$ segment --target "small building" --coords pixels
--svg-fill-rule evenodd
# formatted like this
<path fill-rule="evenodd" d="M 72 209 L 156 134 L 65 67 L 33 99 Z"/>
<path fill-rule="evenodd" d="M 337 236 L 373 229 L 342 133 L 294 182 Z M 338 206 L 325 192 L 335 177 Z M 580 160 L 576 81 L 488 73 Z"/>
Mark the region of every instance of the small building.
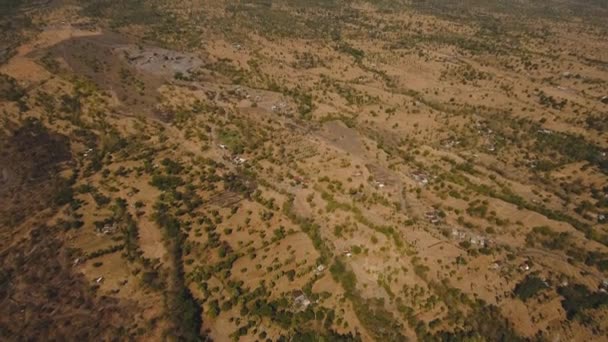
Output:
<path fill-rule="evenodd" d="M 238 165 L 244 164 L 247 160 L 244 158 L 237 156 L 236 155 L 233 159 L 233 162 Z"/>
<path fill-rule="evenodd" d="M 472 245 L 478 246 L 484 248 L 482 247 L 486 247 L 487 243 L 486 238 L 485 238 L 482 236 L 474 236 L 476 237 L 471 237 L 469 241 Z"/>
<path fill-rule="evenodd" d="M 420 186 L 424 186 L 428 184 L 429 182 L 429 177 L 424 173 L 420 171 L 415 171 L 417 172 L 412 173 L 412 177 L 414 181 L 416 181 Z"/>
<path fill-rule="evenodd" d="M 460 143 L 460 141 L 456 139 L 445 139 L 441 141 L 441 145 L 445 148 L 447 148 L 449 149 L 459 145 Z"/>
<path fill-rule="evenodd" d="M 115 223 L 109 224 L 110 223 L 106 224 L 98 230 L 101 234 L 105 234 L 105 235 L 109 234 L 113 234 L 117 229 L 117 225 Z"/>
<path fill-rule="evenodd" d="M 456 240 L 464 240 L 467 238 L 467 234 L 464 232 L 457 229 L 452 229 L 452 238 Z"/>
<path fill-rule="evenodd" d="M 290 109 L 287 103 L 282 101 L 276 103 L 271 106 L 271 111 L 276 113 L 279 114 L 285 114 L 289 112 L 291 110 Z"/>
<path fill-rule="evenodd" d="M 480 236 L 472 236 L 474 237 L 470 237 L 469 241 L 471 245 L 482 247 L 485 247 L 486 243 L 486 241 L 484 237 Z"/>
<path fill-rule="evenodd" d="M 88 157 L 89 154 L 92 153 L 93 149 L 91 148 L 90 148 L 86 150 L 83 155 L 84 157 Z"/>
<path fill-rule="evenodd" d="M 430 223 L 437 224 L 441 222 L 441 219 L 439 213 L 436 211 L 429 211 L 425 213 L 425 217 L 429 220 Z"/>
<path fill-rule="evenodd" d="M 321 264 L 317 266 L 315 270 L 315 274 L 318 275 L 322 274 L 326 268 L 326 266 L 322 264 Z"/>
<path fill-rule="evenodd" d="M 298 310 L 305 310 L 311 303 L 311 302 L 306 295 L 302 290 L 295 290 L 293 291 L 292 292 L 292 297 L 294 305 L 297 311 Z"/>

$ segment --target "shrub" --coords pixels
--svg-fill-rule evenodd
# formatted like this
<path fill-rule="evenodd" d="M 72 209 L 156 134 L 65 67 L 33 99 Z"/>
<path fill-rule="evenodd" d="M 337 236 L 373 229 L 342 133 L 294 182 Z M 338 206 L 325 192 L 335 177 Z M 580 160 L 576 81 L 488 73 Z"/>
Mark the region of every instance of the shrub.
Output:
<path fill-rule="evenodd" d="M 596 309 L 608 305 L 608 294 L 599 292 L 591 293 L 589 289 L 585 286 L 580 284 L 576 284 L 565 287 L 558 288 L 558 293 L 563 296 L 562 306 L 566 312 L 568 320 L 572 320 L 576 319 L 581 321 L 585 324 L 590 322 L 590 317 L 586 316 L 586 311 L 590 309 Z"/>
<path fill-rule="evenodd" d="M 524 280 L 517 284 L 514 290 L 514 294 L 523 301 L 525 301 L 533 297 L 540 291 L 548 287 L 547 286 L 544 281 L 539 278 L 535 276 L 527 276 Z"/>

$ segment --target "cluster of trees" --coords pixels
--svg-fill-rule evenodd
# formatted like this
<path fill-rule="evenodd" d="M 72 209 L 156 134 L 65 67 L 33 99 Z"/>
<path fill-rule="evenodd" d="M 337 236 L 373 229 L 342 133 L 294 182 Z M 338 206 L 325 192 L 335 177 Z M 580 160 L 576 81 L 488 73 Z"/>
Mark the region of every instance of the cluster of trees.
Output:
<path fill-rule="evenodd" d="M 18 85 L 17 81 L 13 78 L 7 75 L 0 73 L 0 99 L 7 101 L 13 101 L 17 102 L 21 100 L 26 94 L 25 90 Z"/>
<path fill-rule="evenodd" d="M 150 184 L 158 188 L 159 189 L 164 191 L 174 189 L 181 185 L 185 184 L 184 180 L 179 176 L 170 175 L 154 174 L 151 179 Z"/>
<path fill-rule="evenodd" d="M 559 110 L 563 109 L 568 102 L 566 99 L 559 101 L 552 96 L 548 95 L 541 91 L 538 96 L 539 96 L 539 103 L 544 106 L 553 108 L 554 109 Z"/>
<path fill-rule="evenodd" d="M 544 281 L 537 277 L 538 276 L 530 275 L 523 280 L 517 284 L 514 290 L 514 294 L 523 301 L 525 301 L 535 296 L 539 292 L 547 287 Z"/>
<path fill-rule="evenodd" d="M 563 250 L 569 258 L 569 262 L 578 262 L 583 263 L 589 266 L 593 266 L 602 272 L 608 270 L 608 253 L 596 251 L 587 251 L 576 244 L 571 234 L 567 232 L 557 232 L 546 226 L 538 226 L 533 228 L 531 232 L 526 237 L 526 244 L 533 246 L 540 244 L 543 247 L 552 250 Z"/>
<path fill-rule="evenodd" d="M 547 226 L 536 226 L 538 227 L 533 227 L 532 231 L 526 236 L 526 243 L 533 246 L 539 243 L 545 248 L 553 250 L 564 250 L 572 245 L 570 233 L 566 232 L 556 232 Z"/>
<path fill-rule="evenodd" d="M 598 167 L 601 171 L 608 174 L 608 158 L 603 157 L 601 148 L 587 141 L 584 137 L 570 134 L 554 132 L 550 134 L 539 132 L 536 137 L 536 142 L 535 146 L 538 152 L 553 155 L 557 154 L 562 157 L 564 162 L 586 161 L 593 165 Z"/>
<path fill-rule="evenodd" d="M 180 220 L 172 214 L 168 205 L 162 202 L 156 202 L 154 217 L 156 223 L 163 231 L 165 244 L 167 251 L 171 258 L 171 265 L 168 277 L 168 286 L 165 292 L 166 300 L 166 310 L 169 316 L 172 326 L 171 335 L 187 341 L 193 341 L 200 340 L 200 332 L 202 324 L 201 308 L 186 285 L 183 267 L 183 249 L 185 238 Z"/>
<path fill-rule="evenodd" d="M 593 318 L 588 315 L 587 311 L 590 309 L 597 309 L 608 305 L 608 294 L 603 292 L 591 292 L 586 286 L 579 284 L 575 284 L 564 287 L 560 287 L 557 292 L 563 297 L 562 304 L 569 320 L 579 320 L 584 324 L 592 324 Z"/>

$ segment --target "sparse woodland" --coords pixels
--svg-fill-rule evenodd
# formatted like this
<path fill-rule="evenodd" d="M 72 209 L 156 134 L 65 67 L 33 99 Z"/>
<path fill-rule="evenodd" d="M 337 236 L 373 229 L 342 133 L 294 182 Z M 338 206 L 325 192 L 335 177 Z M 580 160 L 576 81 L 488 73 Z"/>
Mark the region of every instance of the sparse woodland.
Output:
<path fill-rule="evenodd" d="M 58 339 L 209 341 L 549 341 L 557 339 L 600 341 L 608 334 L 608 5 L 599 0 L 528 2 L 477 1 L 205 0 L 46 1 L 16 0 L 0 3 L 0 340 Z"/>

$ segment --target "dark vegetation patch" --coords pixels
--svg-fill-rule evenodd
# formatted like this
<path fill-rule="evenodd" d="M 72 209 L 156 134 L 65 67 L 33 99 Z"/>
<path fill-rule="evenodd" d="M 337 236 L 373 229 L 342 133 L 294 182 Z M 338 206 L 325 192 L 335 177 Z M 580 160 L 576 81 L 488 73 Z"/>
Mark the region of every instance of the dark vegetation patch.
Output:
<path fill-rule="evenodd" d="M 62 205 L 70 202 L 72 197 L 69 181 L 60 177 L 59 173 L 71 159 L 70 144 L 67 137 L 50 131 L 40 122 L 32 118 L 23 123 L 21 127 L 14 128 L 8 136 L 0 138 L 0 215 L 1 219 L 0 225 L 14 225 L 20 222 L 31 213 L 55 205 Z"/>
<path fill-rule="evenodd" d="M 42 339 L 49 340 L 96 340 L 125 339 L 134 332 L 133 317 L 136 310 L 133 305 L 120 302 L 113 298 L 96 296 L 94 289 L 90 288 L 83 276 L 72 272 L 72 258 L 56 236 L 58 228 L 42 226 L 32 230 L 29 236 L 15 245 L 3 250 L 0 256 L 0 340 L 9 341 L 13 340 L 30 341 Z"/>
<path fill-rule="evenodd" d="M 9 76 L 4 74 L 0 74 L 0 100 L 13 101 L 19 101 L 25 94 L 25 90 L 21 87 L 20 87 L 15 79 Z"/>
<path fill-rule="evenodd" d="M 17 80 L 10 76 L 0 73 L 0 100 L 16 102 L 20 111 L 23 112 L 29 109 L 29 108 L 26 102 L 27 97 L 26 96 L 27 93 L 25 89 L 18 84 Z"/>
<path fill-rule="evenodd" d="M 536 276 L 530 275 L 532 276 L 528 276 L 523 280 L 517 284 L 514 290 L 514 294 L 521 300 L 525 301 L 533 297 L 542 290 L 548 288 L 545 282 Z"/>
<path fill-rule="evenodd" d="M 35 29 L 31 20 L 23 11 L 26 5 L 34 5 L 37 3 L 41 3 L 44 1 L 22 0 L 4 0 L 0 2 L 0 64 L 4 63 L 13 56 L 15 50 L 22 42 L 26 37 L 27 31 Z"/>
<path fill-rule="evenodd" d="M 167 15 L 166 5 L 174 6 L 174 1 L 158 0 L 125 0 L 121 1 L 107 0 L 87 0 L 83 2 L 83 14 L 97 21 L 101 21 L 102 25 L 112 30 L 116 30 L 128 35 L 135 35 L 139 43 L 154 43 L 169 48 L 178 48 L 187 49 L 199 46 L 201 41 L 200 21 L 179 20 L 177 15 Z M 134 25 L 143 30 L 140 34 L 130 29 Z"/>
<path fill-rule="evenodd" d="M 436 332 L 432 335 L 423 335 L 430 340 L 439 341 L 460 341 L 475 340 L 498 341 L 527 341 L 527 339 L 520 337 L 516 332 L 512 323 L 507 320 L 501 313 L 499 308 L 493 305 L 488 305 L 479 299 L 473 306 L 472 311 L 467 317 L 465 327 L 456 329 L 453 331 L 440 331 Z"/>
<path fill-rule="evenodd" d="M 409 325 L 415 330 L 419 341 L 472 341 L 476 340 L 495 341 L 524 341 L 528 340 L 517 334 L 512 323 L 503 316 L 499 308 L 480 299 L 472 299 L 458 289 L 450 286 L 447 279 L 441 282 L 428 282 L 436 295 L 448 308 L 447 316 L 443 319 L 438 318 L 428 323 L 428 324 L 418 318 L 414 310 L 406 305 L 399 299 L 397 303 L 399 311 L 403 314 Z M 467 322 L 463 325 L 456 324 L 454 329 L 438 328 L 440 322 L 454 327 L 454 322 Z M 427 278 L 423 273 L 419 273 L 423 278 Z"/>
<path fill-rule="evenodd" d="M 232 20 L 223 20 L 218 23 L 236 35 L 244 29 L 255 29 L 266 36 L 293 37 L 308 39 L 330 39 L 340 35 L 341 26 L 352 21 L 357 16 L 356 11 L 344 4 L 331 0 L 304 1 L 300 0 L 270 1 L 249 0 L 230 2 L 225 8 Z M 234 25 L 237 22 L 239 26 Z"/>
<path fill-rule="evenodd" d="M 477 184 L 470 181 L 467 177 L 453 173 L 447 173 L 441 176 L 441 177 L 448 181 L 452 182 L 459 185 L 464 186 L 480 194 L 501 200 L 515 205 L 522 208 L 540 213 L 550 219 L 565 222 L 570 224 L 576 229 L 584 233 L 586 238 L 594 240 L 608 246 L 608 234 L 604 234 L 595 229 L 588 224 L 577 219 L 561 211 L 553 210 L 539 204 L 529 203 L 522 197 L 514 193 L 509 188 L 504 188 L 497 190 L 484 184 Z"/>
<path fill-rule="evenodd" d="M 526 244 L 533 247 L 541 247 L 545 249 L 563 251 L 568 257 L 569 262 L 573 263 L 576 262 L 583 263 L 588 266 L 593 266 L 603 272 L 608 271 L 608 253 L 597 251 L 588 251 L 578 246 L 571 233 L 565 232 L 557 232 L 546 226 L 536 226 L 526 235 Z"/>
<path fill-rule="evenodd" d="M 493 0 L 489 1 L 481 0 L 449 1 L 435 0 L 419 0 L 410 2 L 410 6 L 422 12 L 453 20 L 467 21 L 474 20 L 480 24 L 495 21 L 500 17 L 509 19 L 512 25 L 516 19 L 520 25 L 527 19 L 540 18 L 559 20 L 571 20 L 575 17 L 590 19 L 595 23 L 601 23 L 599 19 L 608 9 L 605 1 L 600 0 L 554 1 L 544 1 L 540 0 L 520 2 Z"/>
<path fill-rule="evenodd" d="M 202 310 L 200 305 L 193 296 L 186 284 L 185 279 L 185 273 L 183 267 L 183 258 L 184 252 L 183 247 L 186 240 L 186 236 L 182 231 L 182 222 L 170 212 L 170 208 L 166 203 L 158 202 L 155 206 L 154 218 L 156 223 L 163 231 L 163 238 L 166 249 L 170 258 L 170 265 L 167 280 L 167 287 L 163 293 L 165 297 L 165 308 L 168 319 L 171 325 L 171 330 L 165 331 L 179 340 L 190 341 L 204 340 L 204 336 L 201 334 L 202 318 Z"/>
<path fill-rule="evenodd" d="M 345 291 L 346 297 L 352 302 L 354 311 L 361 322 L 375 339 L 385 341 L 406 341 L 405 337 L 401 332 L 401 324 L 397 322 L 391 313 L 385 309 L 383 300 L 367 299 L 362 297 L 356 288 L 357 280 L 354 272 L 347 267 L 340 259 L 336 259 L 330 268 L 331 273 L 333 278 L 341 284 Z"/>
<path fill-rule="evenodd" d="M 129 112 L 139 114 L 149 115 L 155 112 L 158 95 L 157 88 L 162 84 L 162 80 L 149 74 L 140 72 L 130 65 L 119 56 L 121 52 L 118 48 L 130 42 L 120 35 L 112 34 L 105 34 L 100 36 L 75 38 L 64 41 L 51 48 L 41 61 L 51 72 L 62 74 L 67 78 L 81 78 L 81 88 L 85 93 L 100 90 L 108 93 L 113 92 L 120 101 L 122 105 L 129 108 Z M 53 66 L 57 64 L 57 58 L 62 58 L 71 70 L 57 70 Z"/>
<path fill-rule="evenodd" d="M 476 307 L 467 320 L 469 326 L 464 329 L 458 329 L 454 332 L 444 332 L 437 334 L 442 341 L 459 341 L 466 340 L 472 337 L 484 339 L 491 341 L 525 341 L 526 339 L 519 336 L 516 332 L 513 326 L 501 313 L 499 308 L 493 305 L 487 305 L 482 302 L 478 302 Z"/>
<path fill-rule="evenodd" d="M 593 319 L 592 317 L 588 315 L 588 310 L 604 307 L 608 305 L 608 294 L 604 292 L 591 292 L 586 286 L 579 284 L 576 284 L 565 287 L 558 288 L 558 293 L 563 296 L 562 305 L 566 312 L 568 320 L 580 320 L 582 323 L 587 325 L 592 323 Z"/>
<path fill-rule="evenodd" d="M 392 44 L 392 48 L 403 49 L 411 49 L 422 44 L 428 44 L 442 46 L 454 46 L 466 52 L 473 54 L 504 54 L 512 52 L 513 46 L 499 40 L 492 40 L 484 39 L 484 37 L 468 36 L 452 33 L 441 33 L 443 34 L 409 35 L 403 35 L 396 42 Z"/>
<path fill-rule="evenodd" d="M 86 15 L 96 18 L 110 18 L 110 22 L 113 27 L 119 27 L 129 25 L 155 25 L 168 19 L 157 8 L 159 1 L 153 0 L 128 0 L 124 1 L 102 0 L 89 0 L 84 2 L 83 10 Z"/>
<path fill-rule="evenodd" d="M 604 114 L 592 114 L 585 119 L 585 121 L 587 128 L 596 130 L 597 131 L 601 133 L 602 132 L 608 132 L 608 116 Z"/>
<path fill-rule="evenodd" d="M 601 148 L 594 144 L 589 142 L 581 136 L 555 132 L 549 134 L 538 132 L 536 138 L 536 148 L 540 153 L 547 154 L 552 157 L 560 157 L 563 163 L 582 161 L 586 161 L 593 165 L 598 167 L 603 173 L 608 174 L 608 159 L 601 153 L 605 152 Z"/>
<path fill-rule="evenodd" d="M 363 298 L 357 288 L 357 282 L 356 275 L 343 261 L 338 258 L 334 258 L 333 254 L 322 237 L 320 231 L 320 226 L 311 219 L 298 216 L 293 211 L 293 204 L 294 198 L 290 196 L 290 199 L 284 203 L 282 210 L 285 215 L 293 222 L 301 227 L 302 231 L 307 234 L 312 241 L 313 245 L 320 255 L 318 262 L 323 263 L 327 263 L 334 259 L 334 261 L 330 267 L 330 271 L 332 276 L 344 289 L 346 297 L 350 300 L 353 305 L 353 310 L 362 324 L 372 336 L 379 340 L 390 341 L 405 341 L 406 339 L 401 332 L 401 325 L 389 311 L 387 311 L 382 300 Z"/>

